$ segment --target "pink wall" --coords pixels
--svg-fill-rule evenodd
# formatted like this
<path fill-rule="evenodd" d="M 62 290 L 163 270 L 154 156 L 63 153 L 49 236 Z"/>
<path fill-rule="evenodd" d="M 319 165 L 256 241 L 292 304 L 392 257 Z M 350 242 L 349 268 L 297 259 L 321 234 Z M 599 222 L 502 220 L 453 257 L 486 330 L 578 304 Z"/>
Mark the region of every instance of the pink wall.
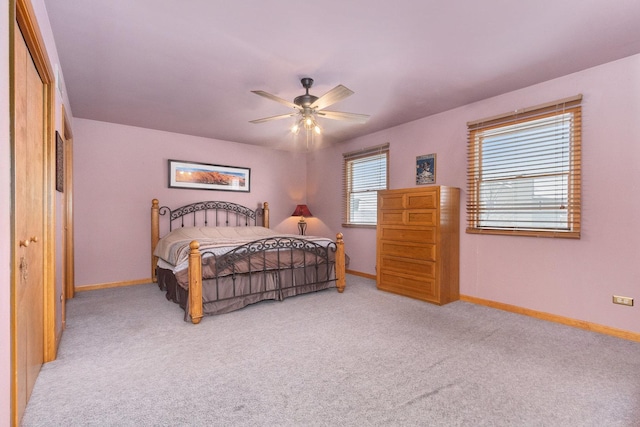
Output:
<path fill-rule="evenodd" d="M 296 218 L 290 218 L 296 203 L 305 202 L 306 176 L 305 153 L 294 153 L 229 142 L 76 118 L 74 122 L 75 248 L 76 286 L 150 279 L 150 208 L 152 198 L 158 198 L 161 204 L 175 208 L 188 203 L 205 200 L 225 200 L 253 207 L 264 201 L 269 201 L 271 216 L 271 227 L 285 233 L 297 233 Z M 168 188 L 167 159 L 184 160 L 251 168 L 250 192 L 246 193 Z"/>
<path fill-rule="evenodd" d="M 640 55 L 631 57 L 466 106 L 353 140 L 310 155 L 308 165 L 308 201 L 325 220 L 329 228 L 340 229 L 341 218 L 337 211 L 341 197 L 339 176 L 327 177 L 324 171 L 331 170 L 339 174 L 343 153 L 359 148 L 390 142 L 390 188 L 414 187 L 415 156 L 432 153 L 437 153 L 437 184 L 461 187 L 461 231 L 466 228 L 464 204 L 466 200 L 466 122 L 583 93 L 583 213 L 582 236 L 580 240 L 471 235 L 463 233 L 461 237 L 461 294 L 505 303 L 640 333 L 640 271 L 637 264 L 640 259 L 640 199 L 633 196 L 638 190 L 637 170 L 640 159 Z M 352 269 L 375 275 L 375 229 L 342 229 Z M 635 297 L 637 306 L 629 307 L 611 304 L 613 294 Z"/>

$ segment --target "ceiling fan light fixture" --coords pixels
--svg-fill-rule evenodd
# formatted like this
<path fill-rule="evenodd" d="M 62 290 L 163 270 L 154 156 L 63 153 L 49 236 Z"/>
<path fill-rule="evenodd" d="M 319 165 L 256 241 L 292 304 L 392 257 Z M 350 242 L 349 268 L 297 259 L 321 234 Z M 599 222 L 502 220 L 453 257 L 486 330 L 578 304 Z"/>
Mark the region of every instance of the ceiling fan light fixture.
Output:
<path fill-rule="evenodd" d="M 317 122 L 318 117 L 336 120 L 351 121 L 361 123 L 365 123 L 369 117 L 368 115 L 325 110 L 325 108 L 352 95 L 354 92 L 342 85 L 338 85 L 320 97 L 309 94 L 309 90 L 313 84 L 313 79 L 306 77 L 301 79 L 301 83 L 305 90 L 305 94 L 299 96 L 294 99 L 293 103 L 277 96 L 260 90 L 252 91 L 254 93 L 265 98 L 275 101 L 294 109 L 296 112 L 249 121 L 254 124 L 296 116 L 298 120 L 290 129 L 293 134 L 298 135 L 301 129 L 304 128 L 308 146 L 313 139 L 314 133 L 318 135 L 322 134 L 322 129 Z"/>

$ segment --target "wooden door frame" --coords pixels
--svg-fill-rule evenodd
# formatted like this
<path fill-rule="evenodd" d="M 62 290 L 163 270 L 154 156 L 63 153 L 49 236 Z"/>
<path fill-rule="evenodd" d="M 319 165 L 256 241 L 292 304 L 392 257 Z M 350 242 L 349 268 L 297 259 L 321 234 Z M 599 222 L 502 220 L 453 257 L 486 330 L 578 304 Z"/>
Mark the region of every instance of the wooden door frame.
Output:
<path fill-rule="evenodd" d="M 11 137 L 10 148 L 12 165 L 15 165 L 15 128 L 16 124 L 15 109 L 15 48 L 14 44 L 16 32 L 21 31 L 30 54 L 44 86 L 44 103 L 45 107 L 44 118 L 44 186 L 43 190 L 44 220 L 43 228 L 44 260 L 44 299 L 43 328 L 44 332 L 43 361 L 47 362 L 56 359 L 57 347 L 55 326 L 55 266 L 55 132 L 54 120 L 55 112 L 55 79 L 33 8 L 29 0 L 9 0 L 10 25 L 9 32 L 10 37 L 9 50 L 10 74 L 10 117 Z M 19 425 L 17 394 L 16 313 L 15 294 L 17 275 L 12 267 L 11 272 L 11 323 L 10 327 L 11 341 L 11 418 L 13 425 Z M 11 258 L 11 266 L 16 265 L 16 254 L 13 248 L 16 237 L 15 201 L 16 190 L 11 188 L 11 239 L 12 243 Z M 12 182 L 15 183 L 15 168 L 12 167 Z"/>
<path fill-rule="evenodd" d="M 63 257 L 63 289 L 65 299 L 69 299 L 74 298 L 75 292 L 74 257 L 74 227 L 73 194 L 73 135 L 71 126 L 64 105 L 62 105 L 62 135 L 65 142 L 64 165 L 65 165 L 64 211 L 63 226 L 65 230 L 63 247 L 64 252 Z M 62 319 L 64 327 L 66 320 L 65 313 L 63 313 Z"/>

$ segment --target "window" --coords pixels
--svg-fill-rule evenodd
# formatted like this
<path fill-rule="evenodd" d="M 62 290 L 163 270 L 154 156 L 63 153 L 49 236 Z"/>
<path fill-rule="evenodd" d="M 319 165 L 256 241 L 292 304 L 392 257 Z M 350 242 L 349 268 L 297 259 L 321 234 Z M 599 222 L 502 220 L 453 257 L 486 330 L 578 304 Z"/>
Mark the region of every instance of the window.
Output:
<path fill-rule="evenodd" d="M 378 146 L 343 154 L 344 159 L 343 170 L 344 195 L 343 202 L 344 221 L 342 226 L 375 226 L 377 221 L 377 191 L 387 189 L 388 175 L 388 163 L 389 143 Z"/>
<path fill-rule="evenodd" d="M 538 236 L 580 238 L 581 172 L 581 95 L 575 97 L 483 120 L 468 123 L 468 198 L 467 209 L 468 233 L 504 234 Z"/>

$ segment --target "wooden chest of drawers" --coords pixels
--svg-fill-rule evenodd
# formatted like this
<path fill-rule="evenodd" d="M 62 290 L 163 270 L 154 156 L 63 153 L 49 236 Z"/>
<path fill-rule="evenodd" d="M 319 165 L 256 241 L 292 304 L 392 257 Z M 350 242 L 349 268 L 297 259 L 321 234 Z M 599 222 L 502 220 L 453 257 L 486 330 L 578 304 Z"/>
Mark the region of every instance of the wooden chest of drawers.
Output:
<path fill-rule="evenodd" d="M 434 186 L 430 187 L 379 191 L 378 196 L 377 251 L 377 288 L 441 305 L 459 299 L 459 240 L 460 190 L 453 187 Z"/>

